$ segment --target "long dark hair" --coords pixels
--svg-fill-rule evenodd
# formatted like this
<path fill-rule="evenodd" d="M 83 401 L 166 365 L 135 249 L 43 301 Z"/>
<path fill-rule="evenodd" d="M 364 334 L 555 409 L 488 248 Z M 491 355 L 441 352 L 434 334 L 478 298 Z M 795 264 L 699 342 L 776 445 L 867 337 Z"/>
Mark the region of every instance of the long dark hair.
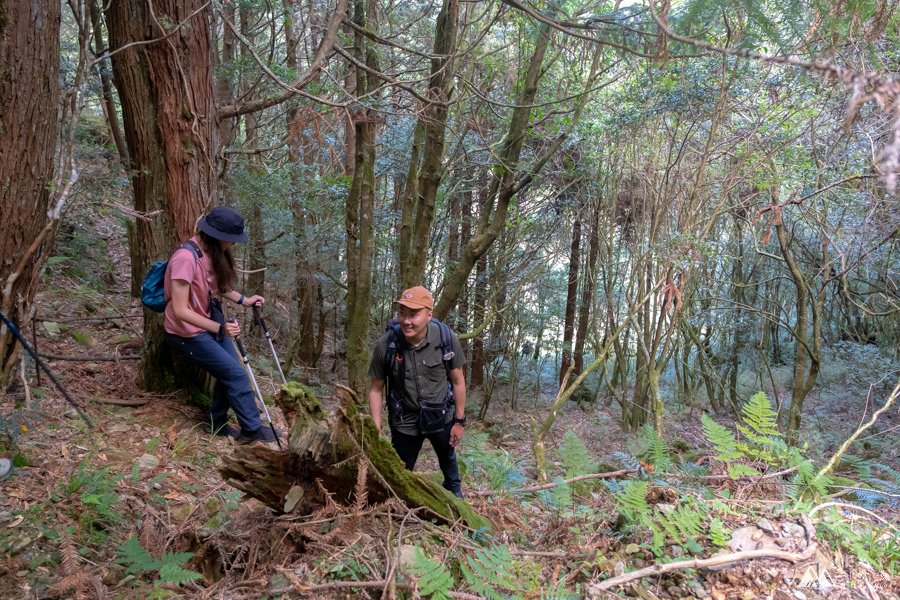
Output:
<path fill-rule="evenodd" d="M 234 265 L 234 260 L 230 250 L 223 250 L 219 240 L 200 230 L 199 235 L 208 256 L 217 280 L 218 294 L 222 295 L 232 290 L 236 281 L 236 273 Z"/>

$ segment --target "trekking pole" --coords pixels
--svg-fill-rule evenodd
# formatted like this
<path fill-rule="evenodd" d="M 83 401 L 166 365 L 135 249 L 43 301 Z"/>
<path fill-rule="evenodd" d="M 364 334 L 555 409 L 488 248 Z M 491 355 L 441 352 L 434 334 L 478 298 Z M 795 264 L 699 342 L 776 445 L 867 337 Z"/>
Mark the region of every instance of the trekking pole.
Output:
<path fill-rule="evenodd" d="M 283 372 L 271 338 L 266 325 L 265 321 L 258 308 L 258 305 L 254 304 L 252 308 L 253 309 L 254 319 L 258 321 L 261 325 L 265 334 L 267 340 L 282 379 L 284 383 L 288 383 Z"/>
<path fill-rule="evenodd" d="M 85 413 L 79 407 L 63 388 L 56 378 L 24 338 L 12 322 L 8 319 L 4 313 L 0 309 L 0 318 L 31 356 L 39 367 L 44 369 L 51 380 L 62 394 L 69 404 L 86 423 L 89 429 L 93 427 L 92 423 Z"/>
<path fill-rule="evenodd" d="M 266 405 L 254 375 L 250 366 L 248 358 L 245 352 L 241 341 L 239 337 L 233 337 L 242 359 L 243 364 L 248 373 L 254 389 L 262 405 L 271 429 L 278 445 L 279 449 L 283 449 L 282 448 L 278 434 L 274 427 Z M 235 318 L 231 318 L 226 321 L 230 323 L 235 322 Z"/>

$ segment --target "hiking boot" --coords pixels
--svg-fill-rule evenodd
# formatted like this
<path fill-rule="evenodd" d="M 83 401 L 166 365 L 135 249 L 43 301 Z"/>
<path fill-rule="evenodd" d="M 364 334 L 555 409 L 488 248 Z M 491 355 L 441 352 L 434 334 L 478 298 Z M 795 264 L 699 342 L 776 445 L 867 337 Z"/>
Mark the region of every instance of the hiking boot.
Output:
<path fill-rule="evenodd" d="M 226 423 L 221 425 L 213 424 L 208 422 L 203 424 L 203 431 L 207 434 L 223 437 L 237 438 L 240 433 L 239 429 Z"/>
<path fill-rule="evenodd" d="M 464 497 L 463 493 L 461 491 L 457 491 L 452 493 L 458 498 L 463 499 Z"/>
<path fill-rule="evenodd" d="M 275 442 L 276 440 L 275 434 L 273 434 L 272 428 L 268 426 L 261 426 L 260 428 L 254 431 L 248 431 L 241 429 L 240 433 L 236 438 L 236 442 L 240 444 L 249 444 L 257 441 L 267 443 Z M 275 430 L 280 437 L 281 433 L 280 429 Z"/>

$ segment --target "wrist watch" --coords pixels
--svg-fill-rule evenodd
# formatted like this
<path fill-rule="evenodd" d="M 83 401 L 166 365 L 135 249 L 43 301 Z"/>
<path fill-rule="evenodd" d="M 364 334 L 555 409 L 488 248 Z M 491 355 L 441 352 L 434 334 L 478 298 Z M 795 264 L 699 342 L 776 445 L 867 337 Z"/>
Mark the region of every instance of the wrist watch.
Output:
<path fill-rule="evenodd" d="M 454 416 L 453 421 L 454 424 L 459 424 L 465 427 L 466 423 L 466 415 L 464 415 L 460 418 L 458 418 Z"/>

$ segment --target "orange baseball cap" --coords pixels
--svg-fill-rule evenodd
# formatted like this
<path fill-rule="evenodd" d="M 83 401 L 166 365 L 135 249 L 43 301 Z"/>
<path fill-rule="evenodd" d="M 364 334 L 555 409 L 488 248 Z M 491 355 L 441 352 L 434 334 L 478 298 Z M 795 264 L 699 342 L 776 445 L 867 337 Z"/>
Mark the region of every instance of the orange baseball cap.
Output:
<path fill-rule="evenodd" d="M 401 304 L 412 309 L 420 309 L 422 308 L 433 309 L 434 303 L 433 297 L 430 291 L 420 285 L 406 290 L 402 293 L 401 298 L 395 301 L 396 304 Z"/>

